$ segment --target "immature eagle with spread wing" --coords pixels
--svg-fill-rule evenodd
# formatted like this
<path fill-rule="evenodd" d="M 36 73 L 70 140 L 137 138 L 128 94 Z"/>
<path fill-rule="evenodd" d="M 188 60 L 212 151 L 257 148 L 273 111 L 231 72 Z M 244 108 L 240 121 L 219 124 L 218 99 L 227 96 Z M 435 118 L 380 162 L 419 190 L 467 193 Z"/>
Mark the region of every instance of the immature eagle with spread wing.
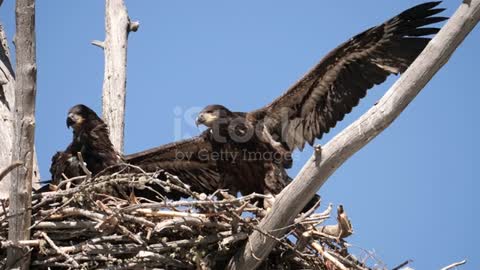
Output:
<path fill-rule="evenodd" d="M 198 137 L 124 157 L 127 162 L 138 165 L 147 170 L 164 169 L 178 175 L 196 190 L 202 192 L 212 192 L 218 188 L 227 188 L 234 193 L 239 192 L 246 194 L 254 192 L 278 194 L 290 180 L 284 170 L 291 165 L 289 154 L 298 147 L 301 151 L 307 141 L 311 146 L 316 138 L 320 138 L 357 105 L 370 88 L 385 81 L 390 74 L 403 73 L 431 40 L 427 36 L 437 33 L 439 29 L 425 26 L 445 20 L 446 18 L 433 16 L 444 10 L 435 8 L 440 2 L 429 2 L 411 8 L 380 25 L 372 28 L 352 38 L 332 51 L 325 57 L 308 73 L 281 96 L 265 107 L 248 113 L 233 112 L 221 105 L 209 105 L 198 115 L 197 124 L 204 124 L 208 129 Z"/>
<path fill-rule="evenodd" d="M 73 137 L 72 141 L 68 146 L 65 151 L 56 153 L 52 158 L 52 163 L 50 169 L 52 177 L 52 184 L 58 185 L 58 183 L 64 179 L 63 175 L 69 178 L 86 174 L 83 170 L 77 153 L 80 153 L 85 163 L 87 169 L 94 175 L 111 166 L 122 163 L 122 158 L 115 150 L 109 138 L 108 127 L 103 121 L 95 112 L 85 105 L 80 104 L 73 107 L 69 110 L 66 122 L 68 128 L 72 127 L 73 131 Z"/>

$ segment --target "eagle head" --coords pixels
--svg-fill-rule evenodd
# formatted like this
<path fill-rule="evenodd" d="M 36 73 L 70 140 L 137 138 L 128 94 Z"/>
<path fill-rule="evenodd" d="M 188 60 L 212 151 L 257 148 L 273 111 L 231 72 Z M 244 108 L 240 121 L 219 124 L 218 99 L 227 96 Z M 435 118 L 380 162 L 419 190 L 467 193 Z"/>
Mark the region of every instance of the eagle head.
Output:
<path fill-rule="evenodd" d="M 81 130 L 83 126 L 86 121 L 101 119 L 98 116 L 93 110 L 86 106 L 82 104 L 79 104 L 74 106 L 68 111 L 68 115 L 66 120 L 67 128 L 68 128 L 72 127 L 75 131 Z"/>
<path fill-rule="evenodd" d="M 196 124 L 197 126 L 202 125 L 204 125 L 211 128 L 215 125 L 220 123 L 220 121 L 227 121 L 224 123 L 227 123 L 228 119 L 232 116 L 232 112 L 225 107 L 221 105 L 209 105 L 203 109 L 199 114 L 196 120 Z"/>

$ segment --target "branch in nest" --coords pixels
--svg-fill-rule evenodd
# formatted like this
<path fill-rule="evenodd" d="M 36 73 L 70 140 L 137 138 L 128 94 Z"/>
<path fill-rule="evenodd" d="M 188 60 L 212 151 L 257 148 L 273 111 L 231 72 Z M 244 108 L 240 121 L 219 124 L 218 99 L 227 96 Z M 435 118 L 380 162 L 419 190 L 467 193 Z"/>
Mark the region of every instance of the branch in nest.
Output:
<path fill-rule="evenodd" d="M 86 175 L 86 180 L 89 180 L 91 178 L 92 174 L 88 169 L 81 153 L 82 152 L 77 152 L 77 156 L 79 160 L 80 165 L 83 171 Z"/>
<path fill-rule="evenodd" d="M 42 233 L 41 235 L 54 250 L 59 254 L 63 256 L 67 259 L 66 263 L 70 263 L 76 268 L 80 267 L 79 266 L 78 262 L 75 261 L 72 257 L 60 250 L 60 249 L 50 238 L 46 233 Z"/>

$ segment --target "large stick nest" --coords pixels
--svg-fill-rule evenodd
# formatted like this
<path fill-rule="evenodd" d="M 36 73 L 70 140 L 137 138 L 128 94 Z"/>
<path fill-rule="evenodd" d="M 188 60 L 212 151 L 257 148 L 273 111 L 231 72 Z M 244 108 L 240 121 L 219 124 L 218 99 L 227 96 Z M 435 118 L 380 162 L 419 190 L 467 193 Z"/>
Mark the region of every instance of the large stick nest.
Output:
<path fill-rule="evenodd" d="M 258 230 L 266 237 L 273 237 L 258 227 L 259 223 L 268 210 L 257 207 L 257 202 L 265 197 L 259 193 L 237 198 L 222 189 L 209 196 L 193 192 L 175 176 L 162 173 L 141 173 L 116 174 L 94 178 L 82 177 L 66 180 L 57 191 L 32 195 L 32 216 L 31 239 L 14 244 L 8 240 L 8 202 L 3 202 L 0 212 L 1 228 L 0 266 L 6 266 L 6 248 L 11 247 L 28 249 L 32 256 L 31 262 L 32 268 L 137 269 L 161 268 L 166 269 L 225 269 L 229 261 L 246 242 L 247 238 L 254 230 Z M 288 235 L 280 239 L 276 238 L 278 243 L 261 267 L 267 269 L 369 269 L 348 253 L 343 238 L 351 234 L 351 227 L 343 208 L 339 207 L 336 225 L 322 226 L 323 222 L 329 218 L 333 206 L 329 205 L 322 213 L 314 213 L 315 208 L 297 217 L 294 225 L 290 226 Z M 188 199 L 177 201 L 166 200 L 159 192 L 157 200 L 153 201 L 131 195 L 131 191 L 140 189 L 182 192 Z M 69 183 L 82 182 L 74 187 Z"/>

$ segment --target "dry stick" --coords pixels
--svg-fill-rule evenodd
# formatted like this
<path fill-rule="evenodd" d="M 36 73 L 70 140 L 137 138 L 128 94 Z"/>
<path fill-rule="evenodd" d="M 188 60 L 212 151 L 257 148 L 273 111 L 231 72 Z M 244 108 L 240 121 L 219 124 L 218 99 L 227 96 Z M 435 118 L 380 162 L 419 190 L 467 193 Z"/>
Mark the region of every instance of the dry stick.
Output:
<path fill-rule="evenodd" d="M 209 221 L 208 219 L 193 217 L 175 217 L 177 218 L 166 219 L 156 225 L 154 229 L 155 233 L 160 233 L 164 230 L 169 229 L 177 229 L 183 226 L 193 227 L 206 228 L 215 228 L 219 230 L 228 230 L 232 227 L 228 224 L 224 224 L 222 223 Z"/>
<path fill-rule="evenodd" d="M 70 256 L 66 253 L 63 252 L 54 242 L 45 232 L 42 232 L 41 235 L 55 251 L 59 254 L 63 256 L 67 259 L 66 263 L 72 263 L 75 268 L 79 268 L 79 264 Z"/>
<path fill-rule="evenodd" d="M 321 245 L 314 241 L 311 241 L 310 243 L 312 247 L 320 253 L 323 257 L 325 259 L 331 262 L 338 268 L 341 270 L 348 270 L 345 266 L 334 257 L 327 251 L 325 251 Z"/>
<path fill-rule="evenodd" d="M 0 242 L 0 249 L 2 249 L 12 247 L 33 247 L 33 246 L 37 247 L 41 245 L 42 244 L 42 240 L 22 240 L 15 243 L 11 241 L 4 241 Z"/>
<path fill-rule="evenodd" d="M 253 193 L 248 195 L 241 197 L 233 199 L 227 199 L 216 201 L 212 200 L 212 198 L 209 198 L 209 201 L 201 201 L 197 200 L 193 201 L 178 201 L 155 203 L 146 203 L 133 205 L 121 210 L 124 212 L 130 212 L 142 208 L 158 209 L 176 207 L 198 206 L 203 205 L 228 205 L 241 203 L 245 201 L 249 201 L 255 198 L 263 198 L 268 197 L 262 194 Z"/>
<path fill-rule="evenodd" d="M 464 261 L 457 262 L 447 266 L 441 269 L 442 270 L 448 270 L 464 264 L 466 263 L 466 260 L 462 260 Z"/>
<path fill-rule="evenodd" d="M 415 97 L 433 76 L 448 60 L 455 50 L 477 23 L 480 18 L 480 0 L 471 0 L 469 4 L 463 3 L 447 23 L 432 40 L 421 54 L 410 67 L 382 98 L 376 106 L 372 108 L 356 121 L 326 144 L 322 151 L 321 157 L 311 157 L 304 166 L 293 182 L 289 185 L 277 196 L 271 210 L 258 226 L 264 231 L 272 231 L 289 225 L 301 210 L 333 173 L 339 167 L 351 156 L 374 138 L 392 123 Z M 268 255 L 276 243 L 273 239 L 265 238 L 260 232 L 253 232 L 245 246 L 237 252 L 236 256 L 229 262 L 229 269 L 256 269 Z M 273 232 L 275 236 L 280 237 L 286 232 L 282 230 Z M 253 254 L 261 259 L 256 259 Z"/>
<path fill-rule="evenodd" d="M 117 228 L 119 229 L 120 233 L 121 233 L 129 238 L 136 243 L 142 246 L 146 245 L 145 244 L 145 242 L 141 240 L 141 238 L 136 235 L 129 230 L 124 226 L 119 224 L 117 224 Z"/>
<path fill-rule="evenodd" d="M 57 208 L 50 211 L 48 211 L 47 215 L 46 215 L 39 220 L 35 222 L 32 226 L 29 227 L 29 230 L 33 228 L 41 222 L 45 220 L 51 216 L 55 213 L 57 212 L 68 205 L 74 198 L 75 197 L 72 197 L 64 203 L 64 204 Z"/>
<path fill-rule="evenodd" d="M 360 270 L 370 270 L 357 264 L 356 263 L 356 262 L 351 261 L 345 257 L 343 257 L 337 253 L 333 252 L 329 254 L 331 255 L 337 259 L 342 263 L 347 265 L 349 267 L 353 267 Z"/>
<path fill-rule="evenodd" d="M 406 261 L 397 266 L 391 269 L 394 270 L 399 270 L 401 269 L 410 263 L 411 263 L 411 260 L 406 260 Z"/>
<path fill-rule="evenodd" d="M 126 174 L 121 176 L 118 178 L 112 179 L 111 176 L 103 176 L 97 177 L 91 182 L 72 188 L 68 190 L 60 190 L 52 192 L 47 192 L 36 194 L 35 193 L 32 197 L 35 199 L 49 197 L 54 197 L 59 198 L 75 194 L 81 192 L 89 191 L 101 188 L 104 184 L 113 183 L 121 184 L 130 182 L 132 177 L 142 176 L 144 175 L 132 174 Z M 85 178 L 85 176 L 81 176 L 83 177 L 78 177 L 78 179 Z M 154 174 L 149 174 L 148 177 Z M 75 178 L 71 178 L 71 180 Z"/>
<path fill-rule="evenodd" d="M 82 152 L 77 152 L 77 156 L 80 162 L 79 162 L 82 169 L 86 176 L 85 181 L 87 181 L 91 178 L 92 174 L 88 169 L 85 164 L 86 164 L 81 153 Z"/>
<path fill-rule="evenodd" d="M 49 221 L 45 221 L 41 222 L 38 222 L 35 227 L 36 230 L 42 230 L 46 231 L 51 230 L 60 230 L 64 229 L 73 230 L 87 229 L 94 228 L 97 223 L 98 222 L 86 221 L 61 221 L 57 222 Z"/>
<path fill-rule="evenodd" d="M 139 252 L 135 257 L 142 259 L 147 258 L 156 263 L 159 263 L 159 265 L 164 266 L 168 269 L 169 267 L 167 266 L 171 266 L 176 267 L 181 269 L 184 268 L 185 263 L 175 259 L 169 258 L 168 255 L 162 255 L 148 251 L 146 252 Z M 132 269 L 130 268 L 123 268 L 126 269 Z"/>
<path fill-rule="evenodd" d="M 104 242 L 108 242 L 108 243 L 125 241 L 128 237 L 121 235 L 113 235 L 111 236 L 104 236 L 87 240 L 87 241 L 71 246 L 65 247 L 60 247 L 61 250 L 66 253 L 74 253 L 84 251 L 88 245 L 92 245 Z"/>
<path fill-rule="evenodd" d="M 204 214 L 194 213 L 181 212 L 173 211 L 156 211 L 149 209 L 138 209 L 135 211 L 146 216 L 157 217 L 189 217 L 202 218 L 206 218 L 210 216 L 218 215 L 220 213 L 208 213 Z"/>
<path fill-rule="evenodd" d="M 81 216 L 89 218 L 95 221 L 101 222 L 105 220 L 106 216 L 102 214 L 97 213 L 83 209 L 82 209 L 71 207 L 67 208 L 65 208 L 60 211 L 61 217 L 63 218 L 66 216 Z M 55 217 L 50 217 L 53 218 Z"/>
<path fill-rule="evenodd" d="M 15 135 L 13 149 L 13 160 L 21 160 L 25 164 L 14 170 L 11 174 L 9 231 L 8 236 L 9 240 L 13 241 L 28 240 L 30 236 L 29 227 L 31 223 L 31 199 L 34 159 L 35 117 L 36 85 L 37 70 L 36 63 L 35 15 L 35 0 L 17 0 L 15 9 L 16 19 L 15 49 L 16 55 L 16 74 L 15 97 Z M 9 248 L 7 258 L 7 265 L 11 267 L 17 267 L 21 269 L 29 269 L 30 253 L 21 249 Z"/>
<path fill-rule="evenodd" d="M 134 217 L 136 216 L 120 213 L 118 213 L 117 209 L 112 209 L 100 201 L 97 201 L 96 204 L 109 215 L 113 215 L 121 220 L 123 220 L 137 223 L 144 226 L 153 228 L 154 226 L 155 228 L 155 223 L 152 222 L 144 218 L 140 217 Z"/>

